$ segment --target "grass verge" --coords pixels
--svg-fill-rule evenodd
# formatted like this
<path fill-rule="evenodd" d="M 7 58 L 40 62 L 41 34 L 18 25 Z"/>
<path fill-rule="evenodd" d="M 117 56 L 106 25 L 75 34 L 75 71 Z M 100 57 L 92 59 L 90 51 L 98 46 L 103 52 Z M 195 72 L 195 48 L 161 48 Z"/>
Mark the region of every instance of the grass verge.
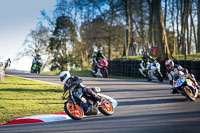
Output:
<path fill-rule="evenodd" d="M 60 99 L 62 95 L 63 89 L 61 86 L 54 85 L 35 81 L 27 80 L 19 78 L 6 76 L 4 81 L 0 81 L 0 124 L 4 123 L 17 118 L 35 115 L 53 113 L 60 112 L 64 111 L 63 107 L 63 103 Z"/>

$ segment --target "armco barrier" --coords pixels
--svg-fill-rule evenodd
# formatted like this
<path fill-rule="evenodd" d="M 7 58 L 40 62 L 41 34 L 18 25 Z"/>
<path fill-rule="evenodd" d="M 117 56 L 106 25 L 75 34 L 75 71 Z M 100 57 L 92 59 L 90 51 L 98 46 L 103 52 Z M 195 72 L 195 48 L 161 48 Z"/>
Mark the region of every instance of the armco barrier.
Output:
<path fill-rule="evenodd" d="M 109 61 L 109 63 L 108 70 L 110 75 L 120 76 L 135 77 L 142 77 L 138 69 L 140 68 L 140 62 L 142 61 L 134 60 L 111 60 L 113 61 Z M 189 73 L 194 74 L 198 82 L 199 80 L 200 82 L 200 61 L 174 61 L 175 64 L 178 64 L 182 66 L 183 67 L 188 69 Z M 163 74 L 164 78 L 167 78 L 165 66 L 165 61 L 160 61 L 159 64 L 160 62 L 161 73 Z"/>
<path fill-rule="evenodd" d="M 0 63 L 0 81 L 3 81 L 5 76 L 5 72 L 3 67 L 3 63 L 1 61 Z"/>

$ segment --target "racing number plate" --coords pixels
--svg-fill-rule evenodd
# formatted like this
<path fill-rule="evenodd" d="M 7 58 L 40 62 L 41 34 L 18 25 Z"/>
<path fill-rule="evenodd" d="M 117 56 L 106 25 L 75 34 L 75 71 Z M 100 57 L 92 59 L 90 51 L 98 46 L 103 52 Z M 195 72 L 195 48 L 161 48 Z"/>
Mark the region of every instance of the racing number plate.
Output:
<path fill-rule="evenodd" d="M 185 82 L 185 78 L 180 78 L 182 79 L 178 79 L 176 82 L 175 87 L 179 87 L 180 86 Z"/>

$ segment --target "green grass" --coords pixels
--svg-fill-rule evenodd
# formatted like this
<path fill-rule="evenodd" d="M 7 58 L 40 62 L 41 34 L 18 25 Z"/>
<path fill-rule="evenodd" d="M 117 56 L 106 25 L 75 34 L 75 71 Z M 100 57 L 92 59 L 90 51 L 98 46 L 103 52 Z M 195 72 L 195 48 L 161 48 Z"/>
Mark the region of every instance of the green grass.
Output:
<path fill-rule="evenodd" d="M 115 58 L 115 60 L 127 59 L 134 60 L 142 60 L 142 55 L 140 56 L 130 56 L 126 57 L 124 56 L 119 58 Z"/>
<path fill-rule="evenodd" d="M 186 60 L 197 60 L 195 61 L 200 60 L 200 53 L 196 53 L 196 54 L 187 55 L 186 58 Z M 180 55 L 182 54 L 178 55 L 173 55 L 173 57 L 177 60 L 184 60 L 184 55 Z"/>
<path fill-rule="evenodd" d="M 7 122 L 16 118 L 24 117 L 28 116 L 35 115 L 43 114 L 60 112 L 64 111 L 63 106 L 63 102 L 60 100 L 63 92 L 63 88 L 60 86 L 34 81 L 11 77 L 6 76 L 4 81 L 0 81 L 0 124 Z"/>

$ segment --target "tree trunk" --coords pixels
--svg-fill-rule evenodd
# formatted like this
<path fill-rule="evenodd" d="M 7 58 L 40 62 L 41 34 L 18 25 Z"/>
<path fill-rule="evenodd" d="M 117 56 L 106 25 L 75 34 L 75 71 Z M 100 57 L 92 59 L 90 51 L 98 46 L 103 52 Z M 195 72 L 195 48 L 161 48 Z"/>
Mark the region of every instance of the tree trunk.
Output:
<path fill-rule="evenodd" d="M 190 12 L 191 26 L 193 30 L 194 39 L 196 48 L 197 50 L 198 45 L 196 33 L 196 29 L 194 23 L 192 15 L 192 12 Z"/>
<path fill-rule="evenodd" d="M 184 0 L 181 0 L 181 32 L 180 39 L 180 43 L 179 52 L 180 50 L 181 54 L 185 54 L 185 20 L 184 22 L 185 18 L 185 6 L 186 6 L 183 1 Z"/>
<path fill-rule="evenodd" d="M 190 22 L 190 26 L 189 28 L 189 23 L 187 19 L 187 33 L 188 39 L 187 37 L 187 42 L 188 46 L 187 44 L 188 48 L 188 54 L 191 54 L 192 52 L 192 46 L 191 42 L 192 38 L 192 26 Z M 189 16 L 192 17 L 190 15 L 192 11 L 192 3 L 189 3 L 189 9 L 187 13 L 187 18 L 189 18 Z"/>
<path fill-rule="evenodd" d="M 167 14 L 167 0 L 165 0 L 165 9 L 164 20 L 164 24 L 166 28 L 166 24 Z"/>
<path fill-rule="evenodd" d="M 140 0 L 140 6 L 139 4 L 140 14 L 140 18 L 141 16 L 140 22 L 140 26 L 141 36 L 142 40 L 141 41 L 143 49 L 145 46 L 144 33 L 144 22 L 143 18 L 144 20 L 143 11 L 143 4 L 142 6 L 143 2 L 144 1 Z M 148 51 L 148 49 L 145 50 Z"/>
<path fill-rule="evenodd" d="M 180 53 L 180 43 L 179 30 L 179 0 L 176 0 L 177 14 L 176 19 L 177 23 L 176 24 L 177 28 L 176 26 L 177 32 L 177 44 L 178 48 L 177 46 L 178 54 Z"/>
<path fill-rule="evenodd" d="M 169 52 L 173 52 L 171 53 L 176 54 L 176 48 L 177 44 L 176 46 L 177 43 L 175 41 L 175 17 L 174 13 L 175 3 L 176 2 L 172 1 L 171 6 L 171 11 L 170 9 L 171 15 L 171 21 L 173 32 L 173 36 L 172 45 L 170 49 L 171 51 Z"/>
<path fill-rule="evenodd" d="M 198 45 L 196 49 L 197 49 L 197 52 L 200 52 L 200 0 L 198 0 L 198 6 L 197 4 L 198 8 L 198 32 L 197 30 L 198 34 L 197 32 L 198 39 L 197 37 L 198 41 Z"/>
<path fill-rule="evenodd" d="M 150 0 L 147 1 L 149 5 L 149 35 L 148 33 L 149 45 L 150 43 L 152 50 L 153 48 L 154 41 L 153 38 L 153 21 L 152 8 L 152 4 Z M 152 51 L 151 49 L 150 54 L 153 55 L 153 50 Z"/>
<path fill-rule="evenodd" d="M 129 22 L 128 21 L 129 29 L 129 37 L 128 41 L 129 39 L 128 43 L 129 41 L 128 48 L 128 56 L 138 55 L 137 54 L 137 47 L 136 47 L 132 44 L 135 42 L 133 28 L 133 16 L 132 18 L 133 11 L 132 4 L 130 0 L 129 0 L 128 9 L 128 14 L 129 20 L 128 18 Z"/>
<path fill-rule="evenodd" d="M 164 20 L 161 7 L 161 0 L 152 0 L 153 12 L 154 16 L 155 16 L 157 21 L 156 22 L 156 35 L 157 37 L 156 42 L 158 45 L 158 56 L 160 60 L 164 60 L 170 58 L 171 58 L 171 56 L 168 46 L 167 38 L 164 24 Z"/>
<path fill-rule="evenodd" d="M 129 19 L 128 14 L 128 0 L 123 1 L 125 2 L 125 11 L 126 21 L 125 34 L 125 41 L 123 53 L 123 56 L 126 56 L 127 58 L 128 54 L 128 28 L 129 24 L 128 26 Z"/>

